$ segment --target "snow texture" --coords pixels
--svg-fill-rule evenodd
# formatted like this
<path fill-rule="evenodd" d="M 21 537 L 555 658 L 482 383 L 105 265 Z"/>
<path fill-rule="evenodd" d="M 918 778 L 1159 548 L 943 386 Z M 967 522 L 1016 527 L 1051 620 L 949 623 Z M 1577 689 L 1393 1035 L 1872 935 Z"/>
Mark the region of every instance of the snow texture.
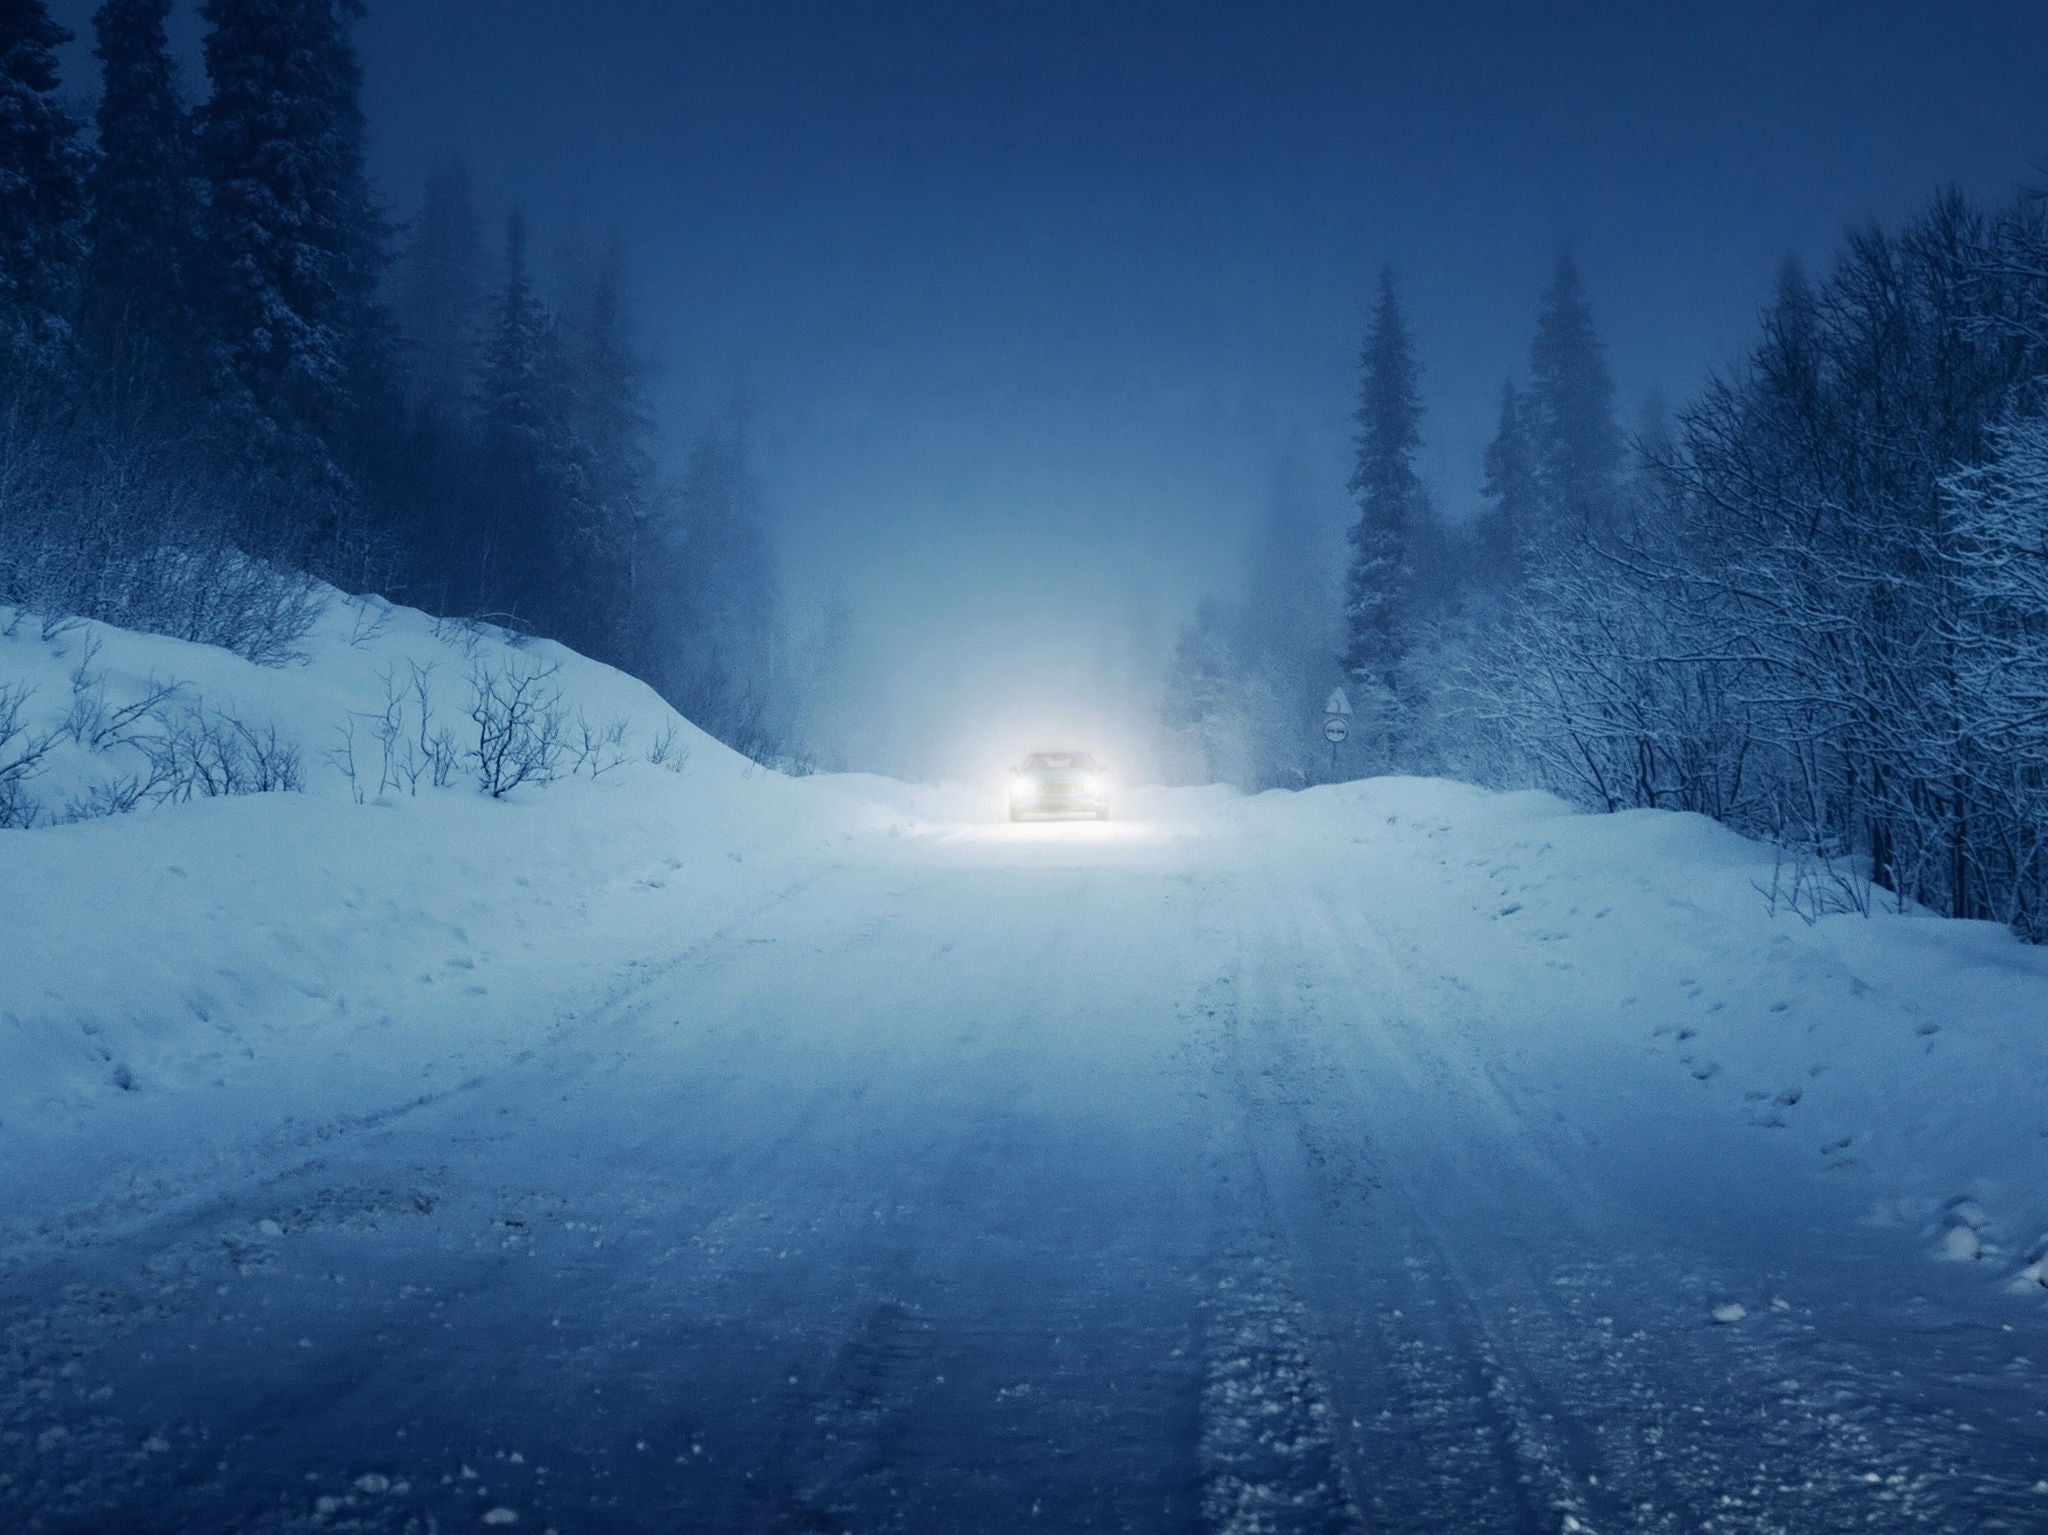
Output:
<path fill-rule="evenodd" d="M 221 797 L 0 836 L 0 1525 L 401 1529 L 420 1519 L 542 1528 L 1044 1528 L 1785 1530 L 2035 1527 L 2048 1298 L 2048 957 L 1993 927 L 1905 916 L 1772 917 L 1769 851 L 1693 815 L 1578 815 L 1550 796 L 1393 778 L 1287 794 L 1131 790 L 1112 824 L 999 825 L 999 789 L 764 774 L 695 731 L 636 682 L 559 649 L 337 600 L 297 666 L 263 670 L 221 652 L 87 626 L 0 640 L 0 675 L 32 685 L 31 727 L 59 729 L 87 657 L 114 708 L 162 683 L 298 747 L 304 792 Z M 619 726 L 617 765 L 489 798 L 467 777 L 415 790 L 336 766 L 336 731 L 385 708 L 387 677 L 424 671 L 434 712 L 459 728 L 476 667 L 553 667 L 565 710 Z M 69 739 L 30 787 L 61 804 L 122 765 Z"/>

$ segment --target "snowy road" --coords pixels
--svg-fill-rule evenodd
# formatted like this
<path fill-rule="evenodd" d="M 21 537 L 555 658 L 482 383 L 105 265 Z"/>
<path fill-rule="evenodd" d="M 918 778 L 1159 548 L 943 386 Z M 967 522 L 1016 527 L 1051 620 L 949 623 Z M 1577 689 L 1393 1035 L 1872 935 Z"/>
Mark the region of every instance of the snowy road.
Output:
<path fill-rule="evenodd" d="M 947 826 L 845 839 L 830 858 L 782 868 L 714 925 L 679 928 L 611 976 L 605 1007 L 450 1089 L 273 1135 L 243 1173 L 68 1217 L 68 1235 L 0 1262 L 0 1319 L 14 1380 L 0 1388 L 0 1527 L 55 1530 L 1062 1531 L 2013 1531 L 2048 1529 L 2048 1317 L 1862 1216 L 1868 1193 L 1799 1126 L 1796 1092 L 1772 1130 L 1744 1121 L 1674 1026 L 1748 994 L 1716 995 L 1682 935 L 1657 954 L 1587 940 L 1609 911 L 1552 893 L 1577 924 L 1527 932 L 1493 892 L 1524 878 L 1446 818 L 1377 813 L 1347 836 L 1278 802 L 1180 796 L 1114 825 Z M 1641 1025 L 1575 1029 L 1574 1009 Z"/>

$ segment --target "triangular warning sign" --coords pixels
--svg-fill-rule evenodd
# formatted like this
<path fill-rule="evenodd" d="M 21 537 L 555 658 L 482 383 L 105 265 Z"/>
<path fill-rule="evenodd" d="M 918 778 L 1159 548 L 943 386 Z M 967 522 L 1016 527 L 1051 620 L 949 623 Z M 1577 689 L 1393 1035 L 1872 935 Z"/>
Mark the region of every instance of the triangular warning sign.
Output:
<path fill-rule="evenodd" d="M 1326 703 L 1324 713 L 1329 716 L 1350 716 L 1353 712 L 1343 687 L 1334 687 Z"/>

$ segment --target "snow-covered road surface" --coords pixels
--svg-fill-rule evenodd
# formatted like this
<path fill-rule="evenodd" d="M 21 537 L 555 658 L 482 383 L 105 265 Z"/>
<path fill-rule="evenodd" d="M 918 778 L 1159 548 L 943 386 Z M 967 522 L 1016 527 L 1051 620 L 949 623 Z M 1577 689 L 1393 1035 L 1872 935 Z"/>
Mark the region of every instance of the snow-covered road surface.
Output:
<path fill-rule="evenodd" d="M 1894 1176 L 1944 1177 L 1937 1153 L 1891 1155 L 1887 1135 L 1941 1142 L 1942 1105 L 1911 1127 L 1857 1120 L 1881 1094 L 1827 1103 L 1844 1017 L 1917 1053 L 1934 983 L 1903 922 L 1807 927 L 1699 888 L 1736 875 L 1733 839 L 1682 818 L 1583 818 L 1444 785 L 1389 783 L 1296 796 L 1157 795 L 1109 826 L 887 818 L 783 860 L 750 854 L 581 894 L 570 964 L 550 991 L 499 985 L 463 1004 L 519 1045 L 411 1092 L 369 1075 L 346 1111 L 284 1118 L 184 1162 L 159 1130 L 160 1176 L 8 1188 L 11 1241 L 0 1258 L 0 1529 L 92 1531 L 1317 1531 L 2042 1531 L 2048 1518 L 2048 1314 L 2010 1286 L 2034 1215 L 1920 1200 Z M 1932 1257 L 1944 1230 L 2007 1252 L 2001 1269 Z M 80 1119 L 79 1158 L 101 1143 L 144 1082 Z M 2015 946 L 1996 951 L 2021 999 L 2048 997 L 2043 969 Z M 1673 836 L 1669 868 L 1631 873 Z M 1751 1036 L 1803 1035 L 1790 1056 Z M 1967 1051 L 1970 1020 L 1938 1019 Z M 1763 1075 L 1806 1050 L 1793 1080 Z"/>

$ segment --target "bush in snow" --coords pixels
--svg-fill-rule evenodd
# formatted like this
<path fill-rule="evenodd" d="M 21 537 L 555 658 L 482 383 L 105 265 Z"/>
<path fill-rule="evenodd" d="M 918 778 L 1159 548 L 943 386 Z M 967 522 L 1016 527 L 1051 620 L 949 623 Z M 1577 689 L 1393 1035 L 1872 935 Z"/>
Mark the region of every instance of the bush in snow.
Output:
<path fill-rule="evenodd" d="M 47 636 L 80 617 L 229 649 L 260 665 L 291 660 L 324 607 L 318 584 L 307 574 L 252 557 L 235 543 L 229 482 L 188 462 L 166 444 L 99 437 L 16 404 L 0 412 L 0 602 L 38 618 Z"/>
<path fill-rule="evenodd" d="M 558 663 L 529 667 L 515 660 L 499 666 L 479 661 L 470 672 L 471 702 L 469 713 L 477 731 L 476 744 L 467 755 L 482 791 L 496 799 L 523 783 L 547 784 L 559 777 L 566 748 L 566 712 L 555 680 L 561 669 Z"/>
<path fill-rule="evenodd" d="M 27 782 L 40 771 L 43 761 L 59 738 L 54 734 L 32 732 L 24 717 L 32 690 L 0 684 L 0 828 L 17 828 L 32 824 L 37 815 L 37 804 L 27 792 Z"/>
<path fill-rule="evenodd" d="M 368 798 L 366 767 L 359 758 L 361 726 L 378 751 L 377 796 L 400 791 L 416 796 L 422 786 L 445 788 L 452 779 L 461 756 L 452 730 L 436 722 L 430 683 L 434 667 L 408 661 L 408 676 L 401 682 L 394 667 L 382 672 L 384 703 L 378 712 L 354 714 L 337 730 L 338 740 L 327 759 L 345 776 L 358 803 Z M 349 643 L 359 643 L 355 636 L 366 631 L 361 612 Z"/>
<path fill-rule="evenodd" d="M 275 726 L 252 727 L 239 719 L 195 704 L 164 714 L 162 732 L 142 743 L 149 757 L 154 787 L 149 797 L 159 804 L 235 795 L 301 791 L 305 785 L 299 748 L 281 738 Z"/>

